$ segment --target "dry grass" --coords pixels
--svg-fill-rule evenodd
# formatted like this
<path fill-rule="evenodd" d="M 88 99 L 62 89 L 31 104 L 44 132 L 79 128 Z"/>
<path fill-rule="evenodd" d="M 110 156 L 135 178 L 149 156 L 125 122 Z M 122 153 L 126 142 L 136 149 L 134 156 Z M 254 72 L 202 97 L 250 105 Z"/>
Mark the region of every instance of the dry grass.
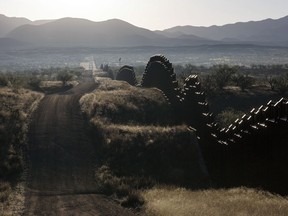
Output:
<path fill-rule="evenodd" d="M 132 193 L 133 193 L 133 190 L 140 188 L 150 188 L 157 183 L 152 179 L 138 176 L 139 177 L 119 176 L 115 175 L 108 166 L 104 165 L 100 166 L 102 167 L 97 168 L 95 174 L 97 185 L 97 187 L 98 191 L 107 195 L 111 195 L 115 193 L 119 198 L 122 198 L 127 196 Z"/>
<path fill-rule="evenodd" d="M 42 81 L 39 87 L 40 87 L 41 90 L 46 93 L 53 93 L 59 91 L 63 90 L 61 89 L 72 88 L 72 87 L 77 85 L 80 84 L 76 81 L 69 81 L 67 82 L 67 86 L 65 87 L 63 87 L 63 85 L 62 81 Z"/>
<path fill-rule="evenodd" d="M 149 126 L 107 125 L 102 128 L 104 136 L 103 138 L 102 153 L 106 160 L 112 168 L 123 174 L 129 175 L 131 173 L 142 175 L 151 175 L 160 180 L 165 181 L 185 184 L 186 181 L 190 181 L 193 179 L 195 184 L 199 183 L 200 179 L 205 178 L 205 172 L 202 168 L 201 163 L 201 156 L 200 156 L 195 135 L 184 125 L 170 127 L 156 126 Z"/>
<path fill-rule="evenodd" d="M 5 194 L 4 193 L 5 199 L 2 203 L 0 200 L 0 216 L 8 216 L 23 215 L 24 209 L 25 200 L 24 195 L 24 189 L 25 187 L 23 182 L 18 183 L 18 184 L 11 189 L 11 187 L 9 183 L 5 182 L 0 182 L 0 197 L 3 196 L 1 193 L 2 186 L 3 184 L 6 189 L 7 187 Z"/>
<path fill-rule="evenodd" d="M 39 102 L 44 96 L 44 94 L 26 89 L 19 89 L 16 93 L 12 88 L 6 87 L 2 87 L 4 88 L 0 88 L 0 101 L 2 102 L 0 106 L 1 106 L 1 111 L 6 112 L 12 111 L 10 109 L 10 108 L 15 110 L 18 109 L 22 110 L 24 113 L 28 114 L 28 115 L 32 113 L 37 106 L 35 105 L 39 103 Z"/>
<path fill-rule="evenodd" d="M 0 157 L 0 179 L 6 179 L 6 182 L 0 182 L 0 208 L 1 212 L 0 215 L 20 215 L 21 209 L 23 209 L 24 203 L 24 186 L 20 183 L 15 186 L 11 187 L 8 181 L 13 181 L 14 183 L 15 178 L 19 176 L 22 170 L 23 163 L 22 158 L 22 148 L 26 141 L 26 137 L 28 130 L 28 126 L 31 114 L 37 107 L 40 101 L 44 96 L 44 94 L 25 89 L 19 88 L 16 92 L 14 88 L 4 87 L 0 89 Z"/>
<path fill-rule="evenodd" d="M 149 124 L 160 125 L 173 123 L 175 120 L 171 109 L 160 91 L 156 89 L 147 89 L 132 87 L 127 82 L 115 81 L 107 79 L 103 79 L 99 81 L 99 86 L 97 90 L 89 94 L 87 94 L 81 98 L 80 102 L 82 110 L 90 119 L 96 118 L 102 122 L 108 123 L 125 124 Z"/>
<path fill-rule="evenodd" d="M 194 179 L 203 178 L 205 172 L 203 166 L 196 139 L 194 133 L 188 130 L 186 125 L 176 124 L 175 116 L 171 108 L 159 90 L 152 88 L 148 89 L 134 87 L 125 82 L 106 79 L 98 79 L 98 88 L 94 92 L 84 95 L 80 100 L 81 109 L 86 114 L 101 136 L 102 141 L 101 150 L 101 156 L 109 165 L 114 170 L 118 173 L 128 175 L 132 173 L 138 175 L 151 175 L 161 180 L 165 179 L 170 182 L 183 182 L 191 180 L 192 174 Z M 97 140 L 100 140 L 98 136 Z"/>
<path fill-rule="evenodd" d="M 97 80 L 99 88 L 95 91 L 82 97 L 80 101 L 81 108 L 95 128 L 94 132 L 97 137 L 98 157 L 101 161 L 99 167 L 96 171 L 96 178 L 102 192 L 110 195 L 117 194 L 121 200 L 124 207 L 127 203 L 131 206 L 142 204 L 142 196 L 145 202 L 142 214 L 153 215 L 184 215 L 217 215 L 288 215 L 288 199 L 265 192 L 246 188 L 201 190 L 193 191 L 188 189 L 164 186 L 150 189 L 155 184 L 183 185 L 192 188 L 203 188 L 210 183 L 194 132 L 188 131 L 186 125 L 180 124 L 174 119 L 173 112 L 160 92 L 155 89 L 145 89 L 133 87 L 125 83 L 102 78 Z M 146 189 L 139 194 L 135 190 Z"/>
<path fill-rule="evenodd" d="M 288 214 L 288 199 L 280 196 L 270 194 L 270 193 L 258 190 L 245 188 L 223 189 L 213 190 L 215 189 L 200 191 L 193 191 L 181 188 L 170 188 L 164 187 L 162 188 L 156 188 L 145 191 L 141 193 L 145 200 L 145 214 L 159 216 L 188 216 L 192 215 L 199 216 L 228 216 L 232 215 L 251 216 L 277 215 L 278 216 L 283 215 L 283 216 Z"/>
<path fill-rule="evenodd" d="M 188 130 L 186 125 L 178 124 L 175 119 L 173 111 L 159 90 L 152 88 L 148 89 L 133 87 L 126 82 L 116 81 L 101 78 L 97 80 L 99 88 L 91 93 L 87 94 L 80 99 L 81 110 L 86 114 L 91 123 L 95 126 L 95 131 L 99 154 L 98 158 L 102 159 L 102 164 L 106 165 L 118 176 L 138 176 L 152 177 L 158 181 L 193 186 L 197 187 L 207 179 L 207 175 L 194 133 Z"/>
<path fill-rule="evenodd" d="M 98 90 L 105 91 L 122 90 L 126 90 L 133 89 L 134 87 L 127 83 L 128 82 L 112 80 L 109 78 L 107 78 L 97 77 L 95 81 L 99 86 L 98 85 Z"/>
<path fill-rule="evenodd" d="M 19 89 L 16 91 L 7 87 L 3 87 L 5 88 L 0 88 L 0 102 L 1 100 L 0 109 L 0 124 L 2 141 L 6 143 L 13 142 L 9 144 L 18 145 L 25 141 L 25 135 L 28 130 L 28 126 L 29 118 L 32 113 L 37 107 L 40 101 L 44 96 L 44 94 L 25 89 Z M 10 136 L 5 138 L 5 134 Z"/>
<path fill-rule="evenodd" d="M 7 182 L 0 181 L 0 203 L 2 203 L 6 202 L 8 198 L 10 193 L 11 193 L 11 188 L 9 183 Z"/>
<path fill-rule="evenodd" d="M 264 88 L 260 86 L 257 86 L 244 92 L 238 89 L 239 88 L 227 87 L 226 86 L 225 91 L 216 93 L 210 96 L 208 95 L 209 108 L 211 109 L 210 111 L 217 115 L 222 111 L 228 108 L 232 108 L 235 110 L 241 111 L 245 113 L 249 112 L 253 108 L 257 108 L 262 105 L 266 103 L 270 100 L 277 101 L 283 96 L 276 93 L 270 90 L 266 87 Z"/>

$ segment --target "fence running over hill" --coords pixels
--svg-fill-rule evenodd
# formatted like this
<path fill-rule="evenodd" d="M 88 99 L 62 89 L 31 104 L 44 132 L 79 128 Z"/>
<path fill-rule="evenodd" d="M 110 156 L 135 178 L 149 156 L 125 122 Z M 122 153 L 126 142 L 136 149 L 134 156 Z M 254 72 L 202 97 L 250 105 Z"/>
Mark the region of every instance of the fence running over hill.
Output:
<path fill-rule="evenodd" d="M 205 92 L 201 88 L 201 84 L 198 79 L 197 75 L 191 75 L 185 79 L 184 86 L 180 89 L 172 65 L 167 58 L 162 55 L 155 55 L 150 58 L 142 78 L 141 87 L 156 87 L 161 91 L 168 102 L 172 105 L 176 118 L 188 125 L 188 129 L 195 131 L 199 139 L 199 143 L 210 174 L 219 185 L 228 186 L 237 186 L 242 185 L 260 187 L 284 194 L 288 194 L 288 174 L 286 170 L 286 165 L 288 161 L 288 101 L 283 98 L 276 102 L 270 101 L 265 105 L 252 109 L 250 113 L 244 115 L 226 128 L 220 128 L 214 120 L 213 114 L 209 112 L 209 106 L 206 100 Z M 278 183 L 275 179 L 280 179 Z"/>
<path fill-rule="evenodd" d="M 270 101 L 265 105 L 260 106 L 258 109 L 254 108 L 251 110 L 249 114 L 244 114 L 240 119 L 236 119 L 236 121 L 228 127 L 226 128 L 219 129 L 215 123 L 208 126 L 217 128 L 216 132 L 211 135 L 220 143 L 227 145 L 236 143 L 240 139 L 246 136 L 253 136 L 254 133 L 259 133 L 264 132 L 271 127 L 272 129 L 275 124 L 288 125 L 288 100 L 283 98 L 276 102 Z"/>
<path fill-rule="evenodd" d="M 144 87 L 155 87 L 160 89 L 168 100 L 173 106 L 176 106 L 182 100 L 181 95 L 181 91 L 178 85 L 178 83 L 176 79 L 176 75 L 172 66 L 172 65 L 167 58 L 162 55 L 156 55 L 151 57 L 145 69 L 145 71 L 142 78 L 141 86 Z"/>

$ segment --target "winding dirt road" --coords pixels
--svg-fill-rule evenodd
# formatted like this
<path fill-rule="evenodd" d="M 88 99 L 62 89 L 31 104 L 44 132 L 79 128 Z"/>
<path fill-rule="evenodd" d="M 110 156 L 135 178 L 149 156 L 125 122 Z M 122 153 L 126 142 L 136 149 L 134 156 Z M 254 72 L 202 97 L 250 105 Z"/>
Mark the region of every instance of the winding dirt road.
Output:
<path fill-rule="evenodd" d="M 100 215 L 134 215 L 128 210 L 123 208 L 100 195 L 96 194 L 94 177 L 95 153 L 94 143 L 91 137 L 89 126 L 82 117 L 79 104 L 79 100 L 82 95 L 96 88 L 95 83 L 91 82 L 87 82 L 81 84 L 70 90 L 63 93 L 48 95 L 43 99 L 32 120 L 30 132 L 30 138 L 28 148 L 28 160 L 29 162 L 28 183 L 26 192 L 25 215 L 91 215 L 95 216 Z"/>

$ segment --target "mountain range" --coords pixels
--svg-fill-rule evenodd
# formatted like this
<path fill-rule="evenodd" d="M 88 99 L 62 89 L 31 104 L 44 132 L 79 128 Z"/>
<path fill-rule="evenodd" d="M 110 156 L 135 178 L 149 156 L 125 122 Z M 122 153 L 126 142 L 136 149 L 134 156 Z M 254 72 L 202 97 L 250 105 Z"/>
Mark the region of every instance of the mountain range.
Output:
<path fill-rule="evenodd" d="M 178 26 L 161 31 L 153 31 L 135 26 L 127 22 L 118 19 L 114 19 L 98 22 L 77 18 L 64 18 L 56 20 L 44 20 L 34 21 L 24 18 L 13 18 L 0 15 L 0 48 L 6 48 L 23 46 L 28 47 L 119 47 L 154 46 L 188 46 L 203 45 L 226 44 L 247 44 L 288 46 L 288 16 L 278 19 L 268 19 L 260 21 L 256 21 L 244 22 L 219 26 L 202 27 L 188 26 Z"/>

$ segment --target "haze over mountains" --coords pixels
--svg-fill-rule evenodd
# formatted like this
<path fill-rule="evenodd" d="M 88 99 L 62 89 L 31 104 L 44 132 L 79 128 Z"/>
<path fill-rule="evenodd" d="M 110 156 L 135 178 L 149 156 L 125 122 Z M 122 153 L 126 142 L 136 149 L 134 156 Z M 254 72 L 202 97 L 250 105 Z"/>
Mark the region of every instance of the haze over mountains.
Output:
<path fill-rule="evenodd" d="M 238 42 L 236 41 L 260 43 L 262 42 L 273 43 L 283 43 L 287 45 L 288 39 L 288 16 L 282 18 L 274 20 L 272 19 L 268 19 L 260 21 L 241 22 L 222 26 L 201 27 L 187 26 L 179 26 L 168 29 L 160 33 L 160 34 L 173 37 L 185 34 L 190 35 L 196 35 L 203 38 L 216 40 L 223 41 L 231 41 Z"/>
<path fill-rule="evenodd" d="M 153 31 L 135 26 L 124 21 L 116 19 L 109 20 L 101 22 L 94 22 L 89 20 L 76 18 L 64 18 L 56 20 L 49 20 L 31 21 L 25 18 L 10 18 L 0 14 L 0 48 L 6 48 L 18 46 L 33 47 L 116 47 L 156 46 L 190 46 L 201 45 L 224 44 L 230 43 L 237 44 L 274 45 L 284 46 L 288 46 L 288 16 L 275 20 L 269 19 L 261 21 L 230 24 L 222 26 L 201 27 L 187 26 L 179 26 L 161 31 Z"/>

